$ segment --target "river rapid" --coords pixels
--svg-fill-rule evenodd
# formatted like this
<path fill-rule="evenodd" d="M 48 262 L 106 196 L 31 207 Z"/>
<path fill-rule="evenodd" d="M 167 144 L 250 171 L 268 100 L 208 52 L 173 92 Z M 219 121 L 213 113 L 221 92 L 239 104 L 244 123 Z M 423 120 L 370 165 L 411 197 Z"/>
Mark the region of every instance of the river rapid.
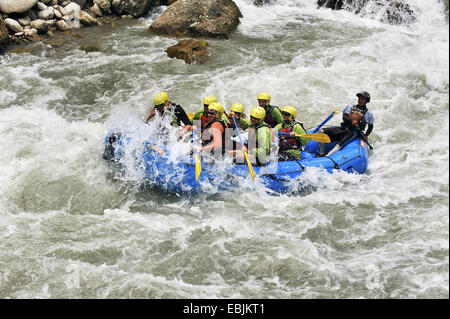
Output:
<path fill-rule="evenodd" d="M 243 15 L 235 35 L 230 40 L 208 39 L 211 56 L 207 63 L 190 65 L 181 60 L 169 59 L 164 51 L 177 40 L 148 34 L 147 29 L 165 8 L 157 8 L 144 18 L 119 20 L 116 27 L 102 26 L 77 29 L 56 48 L 39 42 L 31 45 L 32 54 L 4 54 L 0 59 L 0 298 L 397 298 L 449 298 L 449 41 L 448 10 L 441 1 L 407 0 L 417 12 L 417 20 L 409 25 L 391 26 L 375 15 L 361 15 L 342 10 L 317 9 L 315 0 L 279 0 L 275 3 L 256 8 L 249 0 L 235 0 Z M 327 125 L 339 125 L 344 106 L 356 103 L 356 93 L 364 89 L 373 96 L 368 106 L 375 118 L 368 172 L 361 175 L 316 170 L 305 173 L 306 190 L 293 194 L 268 195 L 261 186 L 250 181 L 243 190 L 189 196 L 165 193 L 129 174 L 120 179 L 102 158 L 103 141 L 108 131 L 117 126 L 143 126 L 141 121 L 150 109 L 153 95 L 163 89 L 189 113 L 199 109 L 203 96 L 215 94 L 228 111 L 233 102 L 243 103 L 248 111 L 257 104 L 257 93 L 270 91 L 273 105 L 294 105 L 306 128 L 319 124 L 336 106 L 341 111 Z M 93 40 L 104 52 L 85 53 L 78 47 Z"/>

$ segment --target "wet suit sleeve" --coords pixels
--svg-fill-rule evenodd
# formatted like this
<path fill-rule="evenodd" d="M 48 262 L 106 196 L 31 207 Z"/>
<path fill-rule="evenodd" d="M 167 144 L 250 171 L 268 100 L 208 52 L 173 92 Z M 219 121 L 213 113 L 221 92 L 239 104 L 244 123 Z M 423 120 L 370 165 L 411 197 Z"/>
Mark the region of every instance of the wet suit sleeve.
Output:
<path fill-rule="evenodd" d="M 193 118 L 195 120 L 201 120 L 201 116 L 203 115 L 204 109 L 200 109 L 196 111 Z"/>
<path fill-rule="evenodd" d="M 295 126 L 294 124 L 293 131 L 297 134 L 306 134 L 306 133 L 303 129 L 300 124 L 296 124 Z M 308 144 L 309 140 L 305 138 L 303 138 L 297 137 L 297 139 L 300 143 L 302 146 Z"/>
<path fill-rule="evenodd" d="M 373 124 L 369 124 L 368 127 L 368 128 L 364 135 L 367 137 L 368 136 L 369 136 L 373 129 Z"/>
<path fill-rule="evenodd" d="M 180 105 L 176 105 L 174 113 L 175 115 L 178 119 L 181 122 L 185 125 L 192 125 L 192 124 L 183 108 Z"/>
<path fill-rule="evenodd" d="M 271 114 L 272 115 L 272 119 L 278 124 L 283 123 L 283 118 L 281 113 L 278 107 L 274 107 Z"/>

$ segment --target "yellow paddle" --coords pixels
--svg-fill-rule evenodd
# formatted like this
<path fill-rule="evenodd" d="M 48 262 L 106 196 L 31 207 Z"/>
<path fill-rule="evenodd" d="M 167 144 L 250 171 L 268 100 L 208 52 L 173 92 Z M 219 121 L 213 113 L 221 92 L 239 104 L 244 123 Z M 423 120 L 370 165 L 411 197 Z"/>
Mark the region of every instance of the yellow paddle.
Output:
<path fill-rule="evenodd" d="M 248 156 L 247 151 L 244 151 L 245 160 L 246 160 L 248 167 L 252 180 L 253 182 L 254 180 L 255 174 L 251 163 L 249 160 Z M 239 128 L 237 124 L 234 115 L 232 118 L 234 122 L 235 126 L 239 136 L 240 142 L 242 146 L 244 145 L 242 141 L 241 134 L 240 136 Z"/>
<path fill-rule="evenodd" d="M 321 133 L 309 133 L 307 134 L 295 134 L 296 137 L 304 138 L 312 140 L 323 143 L 329 143 L 331 142 L 330 138 L 327 134 Z M 276 134 L 283 135 L 290 135 L 290 133 L 285 133 L 279 132 Z"/>
<path fill-rule="evenodd" d="M 202 169 L 201 164 L 201 162 L 199 158 L 196 150 L 194 149 L 195 168 L 195 177 L 197 182 L 200 175 Z M 192 133 L 192 140 L 194 146 L 194 140 L 195 130 L 193 130 Z"/>

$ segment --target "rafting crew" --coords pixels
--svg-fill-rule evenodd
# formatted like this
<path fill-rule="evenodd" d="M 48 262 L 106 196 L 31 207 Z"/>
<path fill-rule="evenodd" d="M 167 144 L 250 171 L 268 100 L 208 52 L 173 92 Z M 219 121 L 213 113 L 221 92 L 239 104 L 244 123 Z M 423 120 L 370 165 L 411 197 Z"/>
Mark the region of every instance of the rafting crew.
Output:
<path fill-rule="evenodd" d="M 338 126 L 321 129 L 319 132 L 328 135 L 332 142 L 337 142 L 334 148 L 325 154 L 323 143 L 319 143 L 320 148 L 320 152 L 319 156 L 330 156 L 338 151 L 347 143 L 357 137 L 359 137 L 367 141 L 369 136 L 373 129 L 374 117 L 372 113 L 368 110 L 367 105 L 370 101 L 371 95 L 366 91 L 357 92 L 358 102 L 354 105 L 347 105 L 343 112 L 342 123 Z M 368 127 L 367 131 L 364 131 L 367 125 Z"/>
<path fill-rule="evenodd" d="M 184 109 L 179 105 L 175 103 L 169 101 L 169 97 L 167 93 L 161 91 L 154 96 L 153 101 L 154 106 L 153 107 L 143 121 L 146 123 L 155 116 L 156 112 L 163 118 L 167 118 L 170 120 L 170 124 L 174 127 L 180 127 L 182 122 L 184 125 L 183 129 L 180 133 L 180 137 L 184 135 L 184 133 L 189 132 L 192 128 L 192 124 L 187 115 Z"/>
<path fill-rule="evenodd" d="M 279 124 L 283 122 L 283 117 L 282 117 L 280 109 L 276 106 L 270 104 L 271 98 L 270 94 L 266 92 L 262 92 L 258 94 L 257 99 L 258 103 L 260 107 L 264 108 L 266 114 L 264 120 L 264 122 L 272 128 Z"/>
<path fill-rule="evenodd" d="M 307 139 L 299 136 L 306 133 L 302 123 L 296 121 L 297 111 L 294 107 L 290 106 L 285 106 L 281 111 L 283 118 L 283 122 L 274 127 L 275 134 L 278 134 L 279 143 L 278 158 L 279 161 L 293 161 L 302 159 L 301 153 L 303 146 L 307 144 L 310 141 Z"/>

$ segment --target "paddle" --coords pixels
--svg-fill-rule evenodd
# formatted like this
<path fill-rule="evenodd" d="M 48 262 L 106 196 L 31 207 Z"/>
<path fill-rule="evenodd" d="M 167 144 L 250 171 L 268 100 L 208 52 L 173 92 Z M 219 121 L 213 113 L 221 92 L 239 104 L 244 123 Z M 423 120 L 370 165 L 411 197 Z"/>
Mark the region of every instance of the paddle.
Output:
<path fill-rule="evenodd" d="M 247 151 L 244 151 L 245 161 L 246 159 L 248 167 L 252 180 L 253 182 L 255 174 L 251 163 L 249 160 L 248 156 Z M 236 129 L 238 133 L 240 142 L 242 147 L 244 145 L 242 141 L 241 135 L 240 134 L 238 125 L 237 125 L 235 117 L 233 116 L 232 118 Z"/>
<path fill-rule="evenodd" d="M 198 180 L 198 179 L 200 175 L 202 169 L 201 164 L 201 162 L 198 156 L 197 152 L 194 147 L 193 152 L 194 152 L 195 166 L 195 178 L 197 182 Z M 194 141 L 195 131 L 193 128 L 192 133 L 192 142 L 194 146 Z"/>
<path fill-rule="evenodd" d="M 304 138 L 312 140 L 323 143 L 329 143 L 331 142 L 330 138 L 327 134 L 321 133 L 309 133 L 307 134 L 295 134 L 296 137 Z M 276 134 L 283 135 L 290 135 L 290 133 L 285 133 L 279 132 Z"/>
<path fill-rule="evenodd" d="M 330 120 L 333 116 L 337 114 L 339 110 L 337 109 L 339 108 L 335 108 L 331 114 L 320 124 L 314 129 L 312 133 L 317 133 L 324 124 Z"/>
<path fill-rule="evenodd" d="M 361 139 L 365 141 L 369 147 L 370 149 L 374 149 L 373 148 L 370 143 L 369 143 L 367 138 L 365 136 L 363 132 L 359 129 L 356 130 L 357 132 L 361 137 Z"/>

